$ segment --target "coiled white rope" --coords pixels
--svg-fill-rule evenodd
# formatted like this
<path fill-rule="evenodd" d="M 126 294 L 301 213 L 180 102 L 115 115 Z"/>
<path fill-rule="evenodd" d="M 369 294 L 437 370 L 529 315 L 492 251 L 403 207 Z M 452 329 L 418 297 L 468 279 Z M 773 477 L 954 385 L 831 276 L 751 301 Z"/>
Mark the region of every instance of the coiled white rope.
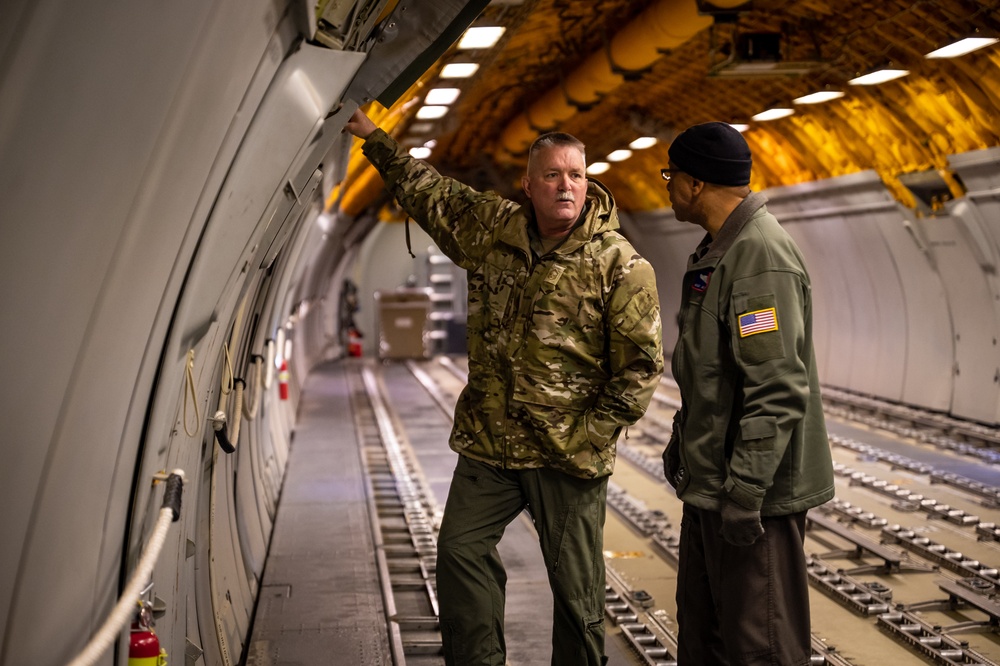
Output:
<path fill-rule="evenodd" d="M 151 576 L 152 572 L 166 539 L 170 524 L 179 516 L 179 490 L 177 507 L 167 505 L 166 498 L 151 535 L 133 574 L 114 609 L 98 632 L 93 637 L 81 653 L 68 666 L 92 666 L 115 640 L 124 626 L 132 619 L 137 601 Z M 178 476 L 183 486 L 184 471 L 178 469 L 171 472 L 171 476 Z M 168 478 L 168 494 L 170 489 Z"/>

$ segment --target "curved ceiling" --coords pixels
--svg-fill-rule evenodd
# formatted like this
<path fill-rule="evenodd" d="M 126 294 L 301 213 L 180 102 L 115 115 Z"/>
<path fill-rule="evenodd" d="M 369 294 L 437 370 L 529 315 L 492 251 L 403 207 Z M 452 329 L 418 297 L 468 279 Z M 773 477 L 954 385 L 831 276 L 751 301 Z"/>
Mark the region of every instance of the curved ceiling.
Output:
<path fill-rule="evenodd" d="M 488 49 L 461 51 L 455 45 L 391 108 L 392 133 L 407 146 L 433 142 L 429 163 L 477 187 L 517 197 L 527 143 L 537 131 L 557 129 L 578 136 L 587 146 L 588 163 L 598 161 L 641 136 L 656 136 L 658 143 L 616 163 L 597 177 L 611 187 L 622 209 L 652 210 L 669 204 L 659 176 L 670 140 L 688 125 L 713 120 L 750 124 L 745 134 L 755 158 L 752 186 L 757 190 L 873 169 L 905 206 L 915 203 L 899 177 L 936 169 L 957 197 L 962 185 L 947 172 L 948 155 L 1000 144 L 1000 43 L 954 59 L 927 59 L 924 55 L 971 32 L 1000 36 L 1000 0 L 949 0 L 906 2 L 899 0 L 752 0 L 591 0 L 494 0 L 473 25 L 506 27 L 500 42 Z M 443 118 L 428 121 L 414 117 L 427 92 L 438 86 L 462 90 Z M 905 77 L 876 86 L 850 85 L 849 79 L 887 65 L 911 72 Z M 476 62 L 480 67 L 471 78 L 441 80 L 441 68 L 450 62 Z M 794 104 L 791 100 L 822 90 L 843 91 L 843 97 L 820 104 Z M 795 109 L 794 115 L 773 121 L 751 121 L 753 115 L 775 107 Z M 777 39 L 780 56 L 772 57 Z"/>

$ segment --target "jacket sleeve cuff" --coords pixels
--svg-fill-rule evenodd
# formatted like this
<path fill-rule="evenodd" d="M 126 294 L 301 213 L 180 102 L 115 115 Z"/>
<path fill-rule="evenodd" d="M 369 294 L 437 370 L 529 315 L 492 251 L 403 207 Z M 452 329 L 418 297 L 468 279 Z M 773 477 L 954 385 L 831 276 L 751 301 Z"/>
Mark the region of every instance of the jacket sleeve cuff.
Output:
<path fill-rule="evenodd" d="M 362 152 L 375 167 L 382 173 L 386 164 L 396 153 L 397 143 L 383 130 L 377 127 L 368 137 L 365 141 L 362 147 Z"/>
<path fill-rule="evenodd" d="M 734 476 L 729 476 L 722 487 L 732 501 L 747 509 L 759 511 L 763 501 L 764 493 L 757 490 L 753 487 L 736 480 Z"/>

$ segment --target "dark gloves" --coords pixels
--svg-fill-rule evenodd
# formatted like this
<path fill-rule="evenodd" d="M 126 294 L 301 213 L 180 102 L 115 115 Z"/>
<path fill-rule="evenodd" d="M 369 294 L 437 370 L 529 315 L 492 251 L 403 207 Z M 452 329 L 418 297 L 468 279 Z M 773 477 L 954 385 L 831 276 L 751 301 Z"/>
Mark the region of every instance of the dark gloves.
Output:
<path fill-rule="evenodd" d="M 722 520 L 721 536 L 729 543 L 736 546 L 748 546 L 754 543 L 764 532 L 759 511 L 747 509 L 731 500 L 726 499 L 723 504 L 721 512 Z"/>

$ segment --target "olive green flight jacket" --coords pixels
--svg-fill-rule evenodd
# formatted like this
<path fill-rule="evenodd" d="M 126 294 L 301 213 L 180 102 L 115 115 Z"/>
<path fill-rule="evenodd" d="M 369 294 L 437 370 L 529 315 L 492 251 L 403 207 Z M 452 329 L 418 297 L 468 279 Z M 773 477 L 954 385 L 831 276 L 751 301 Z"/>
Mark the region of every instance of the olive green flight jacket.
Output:
<path fill-rule="evenodd" d="M 681 500 L 706 510 L 719 510 L 726 497 L 749 509 L 759 509 L 762 515 L 789 515 L 822 504 L 834 496 L 833 465 L 823 413 L 812 338 L 812 309 L 810 280 L 798 247 L 765 206 L 766 196 L 753 192 L 733 211 L 714 240 L 707 235 L 689 261 L 683 283 L 679 339 L 672 356 L 672 370 L 682 395 L 682 409 L 675 415 L 673 436 L 664 456 Z"/>
<path fill-rule="evenodd" d="M 428 165 L 413 158 L 381 130 L 374 131 L 362 148 L 402 208 L 431 236 L 442 251 L 467 272 L 469 378 L 457 404 L 450 447 L 467 457 L 508 469 L 551 468 L 586 479 L 612 474 L 619 431 L 643 416 L 663 370 L 660 310 L 653 269 L 620 233 L 616 206 L 608 189 L 591 179 L 582 221 L 559 246 L 542 255 L 531 210 L 491 192 L 482 193 L 438 173 Z"/>

